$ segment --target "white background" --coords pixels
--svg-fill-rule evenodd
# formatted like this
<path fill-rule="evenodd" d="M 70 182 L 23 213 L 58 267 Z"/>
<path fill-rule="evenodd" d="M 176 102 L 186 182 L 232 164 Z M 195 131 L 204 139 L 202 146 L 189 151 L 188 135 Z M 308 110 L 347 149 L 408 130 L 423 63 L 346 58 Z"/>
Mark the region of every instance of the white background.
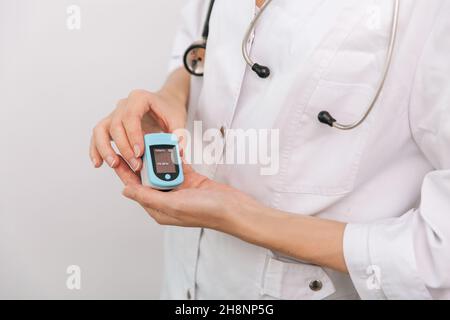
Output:
<path fill-rule="evenodd" d="M 60 299 L 125 298 L 141 299 L 158 298 L 161 282 L 163 229 L 157 225 L 137 206 L 121 196 L 122 186 L 110 169 L 93 170 L 88 155 L 89 138 L 94 124 L 110 112 L 118 99 L 126 96 L 130 90 L 137 88 L 156 90 L 166 77 L 167 64 L 183 0 L 0 0 L 0 298 L 56 298 Z M 70 265 L 80 265 L 82 272 L 82 287 L 80 291 L 69 291 L 66 286 L 66 268 Z M 81 9 L 81 30 L 71 32 L 66 25 L 67 15 L 66 10 L 69 5 L 78 5 Z"/>

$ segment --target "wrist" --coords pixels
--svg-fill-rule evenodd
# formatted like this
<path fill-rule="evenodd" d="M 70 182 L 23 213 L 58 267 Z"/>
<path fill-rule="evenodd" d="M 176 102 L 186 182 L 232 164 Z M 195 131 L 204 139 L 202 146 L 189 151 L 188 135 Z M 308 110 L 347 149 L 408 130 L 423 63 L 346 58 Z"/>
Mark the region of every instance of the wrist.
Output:
<path fill-rule="evenodd" d="M 253 200 L 251 201 L 241 201 L 235 205 L 229 205 L 226 207 L 224 217 L 227 217 L 224 224 L 227 229 L 222 231 L 248 242 L 259 245 L 262 245 L 262 241 L 264 233 L 265 226 L 270 218 L 273 214 L 271 209 Z"/>

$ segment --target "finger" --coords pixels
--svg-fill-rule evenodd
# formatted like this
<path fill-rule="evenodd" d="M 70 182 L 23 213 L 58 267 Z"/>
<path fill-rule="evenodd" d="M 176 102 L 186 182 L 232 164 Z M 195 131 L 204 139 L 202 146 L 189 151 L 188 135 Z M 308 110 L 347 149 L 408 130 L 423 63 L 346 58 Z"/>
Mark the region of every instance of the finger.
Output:
<path fill-rule="evenodd" d="M 107 122 L 101 122 L 94 130 L 93 140 L 96 148 L 100 155 L 102 159 L 106 161 L 111 168 L 113 168 L 118 164 L 119 160 L 118 156 L 114 150 L 111 145 L 111 138 L 107 129 Z"/>
<path fill-rule="evenodd" d="M 92 163 L 95 168 L 99 168 L 103 164 L 103 160 L 100 154 L 95 146 L 93 139 L 93 137 L 91 137 L 90 146 L 90 158 Z"/>
<path fill-rule="evenodd" d="M 119 163 L 115 169 L 115 171 L 118 176 L 124 184 L 125 186 L 130 185 L 137 185 L 141 183 L 141 181 L 138 175 L 134 172 L 131 169 L 128 165 L 123 158 L 119 157 Z"/>
<path fill-rule="evenodd" d="M 143 206 L 154 210 L 167 211 L 171 202 L 171 200 L 168 193 L 166 193 L 152 189 L 152 188 L 139 185 L 127 185 L 124 190 L 123 193 L 124 196 L 139 203 Z"/>
<path fill-rule="evenodd" d="M 141 160 L 136 158 L 132 149 L 129 142 L 126 132 L 121 122 L 114 122 L 111 126 L 110 130 L 110 134 L 114 142 L 119 150 L 121 154 L 128 162 L 132 170 L 136 172 L 136 171 L 140 170 L 141 166 Z"/>
<path fill-rule="evenodd" d="M 122 123 L 129 141 L 129 142 L 132 147 L 135 158 L 139 158 L 143 156 L 144 150 L 144 136 L 141 124 L 141 120 L 142 118 L 137 115 L 130 114 L 123 119 Z"/>

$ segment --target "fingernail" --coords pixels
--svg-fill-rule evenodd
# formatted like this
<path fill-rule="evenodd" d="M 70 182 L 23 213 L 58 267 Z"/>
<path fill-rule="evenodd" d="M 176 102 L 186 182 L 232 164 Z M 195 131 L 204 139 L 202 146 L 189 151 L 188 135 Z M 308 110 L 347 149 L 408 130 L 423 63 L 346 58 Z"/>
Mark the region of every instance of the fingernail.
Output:
<path fill-rule="evenodd" d="M 94 167 L 97 167 L 98 163 L 98 161 L 96 159 L 92 158 L 91 157 L 91 161 Z"/>
<path fill-rule="evenodd" d="M 137 171 L 139 167 L 140 164 L 138 160 L 134 158 L 130 160 L 130 165 L 133 171 Z"/>
<path fill-rule="evenodd" d="M 135 156 L 137 159 L 140 155 L 140 149 L 139 145 L 135 144 L 137 145 L 134 145 L 134 150 Z"/>
<path fill-rule="evenodd" d="M 116 160 L 113 156 L 108 156 L 106 160 L 109 166 L 112 168 L 114 167 Z"/>

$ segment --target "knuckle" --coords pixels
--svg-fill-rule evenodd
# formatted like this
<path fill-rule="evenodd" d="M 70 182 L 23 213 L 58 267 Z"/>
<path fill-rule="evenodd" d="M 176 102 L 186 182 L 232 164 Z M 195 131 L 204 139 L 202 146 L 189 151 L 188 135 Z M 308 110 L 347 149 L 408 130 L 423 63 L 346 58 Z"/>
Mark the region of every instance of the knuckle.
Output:
<path fill-rule="evenodd" d="M 94 137 L 97 137 L 102 130 L 103 130 L 103 125 L 102 127 L 101 123 L 98 124 L 93 128 L 92 133 Z"/>
<path fill-rule="evenodd" d="M 116 105 L 117 108 L 120 108 L 126 105 L 128 100 L 127 98 L 125 98 L 118 100 L 118 101 Z"/>
<path fill-rule="evenodd" d="M 133 117 L 135 105 L 131 105 L 130 107 L 125 110 L 124 111 L 123 120 L 124 124 L 128 124 L 129 123 L 131 118 Z"/>
<path fill-rule="evenodd" d="M 116 128 L 111 126 L 109 129 L 109 131 L 108 131 L 111 137 L 111 139 L 115 141 L 116 140 L 115 138 L 117 135 L 117 130 Z"/>
<path fill-rule="evenodd" d="M 102 120 L 95 125 L 92 131 L 93 131 L 93 134 L 98 134 L 104 132 L 107 127 L 109 120 L 110 119 L 106 118 Z"/>
<path fill-rule="evenodd" d="M 145 90 L 141 89 L 134 89 L 136 90 L 132 90 L 129 94 L 129 98 L 138 98 L 143 96 L 149 93 Z"/>
<path fill-rule="evenodd" d="M 113 122 L 112 122 L 109 128 L 109 133 L 113 136 L 118 136 L 120 134 L 121 130 L 120 128 L 121 126 L 120 122 L 115 121 Z"/>
<path fill-rule="evenodd" d="M 147 108 L 147 102 L 149 98 L 152 94 L 150 92 L 143 90 L 135 90 L 130 93 L 128 100 L 127 108 L 125 108 L 125 113 L 129 116 L 135 116 L 141 112 L 142 110 Z"/>
<path fill-rule="evenodd" d="M 141 102 L 144 100 L 135 100 L 135 102 L 134 103 L 130 103 L 126 109 L 124 111 L 124 119 L 130 122 L 136 118 L 138 118 L 140 113 L 142 112 L 142 110 L 146 108 L 146 106 L 145 102 Z"/>

